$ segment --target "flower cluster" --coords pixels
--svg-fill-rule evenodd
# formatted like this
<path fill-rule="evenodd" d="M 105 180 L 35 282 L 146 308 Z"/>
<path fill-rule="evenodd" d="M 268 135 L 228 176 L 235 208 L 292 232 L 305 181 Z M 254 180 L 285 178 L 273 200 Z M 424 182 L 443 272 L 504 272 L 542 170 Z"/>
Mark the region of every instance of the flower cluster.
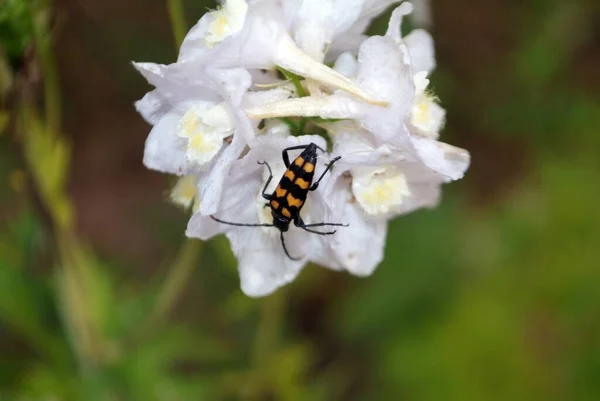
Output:
<path fill-rule="evenodd" d="M 441 184 L 461 178 L 469 165 L 469 152 L 437 141 L 446 114 L 430 91 L 428 77 L 435 65 L 432 37 L 420 28 L 402 38 L 401 19 L 412 12 L 413 6 L 405 1 L 394 10 L 385 35 L 368 37 L 364 33 L 372 20 L 396 1 L 390 0 L 225 0 L 219 9 L 206 13 L 186 36 L 175 64 L 134 63 L 138 71 L 156 88 L 135 104 L 138 110 L 153 127 L 146 142 L 144 161 L 146 167 L 181 177 L 172 192 L 172 200 L 195 211 L 185 234 L 204 240 L 225 233 L 238 260 L 242 291 L 251 296 L 263 296 L 292 281 L 308 261 L 361 276 L 370 275 L 383 258 L 388 220 L 420 208 L 433 207 L 439 202 Z M 281 246 L 279 229 L 267 226 L 274 221 L 261 193 L 272 171 L 274 177 L 265 190 L 271 194 L 286 170 L 282 157 L 282 149 L 314 143 L 327 151 L 319 154 L 314 177 L 319 177 L 331 159 L 340 158 L 301 207 L 301 217 L 305 224 L 324 222 L 345 223 L 332 235 L 317 235 L 292 225 L 285 235 L 286 250 Z M 264 226 L 248 227 L 225 224 L 218 220 Z"/>

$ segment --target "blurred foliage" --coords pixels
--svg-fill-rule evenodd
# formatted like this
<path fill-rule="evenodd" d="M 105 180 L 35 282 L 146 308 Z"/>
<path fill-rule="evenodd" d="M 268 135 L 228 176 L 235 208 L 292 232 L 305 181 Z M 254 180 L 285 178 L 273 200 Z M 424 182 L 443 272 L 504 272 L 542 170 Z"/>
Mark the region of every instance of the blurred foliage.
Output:
<path fill-rule="evenodd" d="M 600 93 L 576 74 L 580 58 L 599 51 L 594 23 L 599 11 L 584 1 L 569 2 L 529 0 L 512 6 L 519 19 L 513 49 L 501 67 L 491 65 L 470 87 L 442 60 L 432 80 L 450 115 L 445 137 L 472 150 L 473 166 L 465 180 L 447 187 L 445 200 L 438 209 L 400 218 L 391 225 L 386 258 L 373 277 L 361 280 L 309 266 L 295 284 L 264 300 L 249 300 L 237 289 L 235 262 L 224 237 L 211 241 L 201 254 L 197 243 L 187 243 L 154 279 L 134 280 L 114 255 L 98 253 L 74 233 L 77 214 L 86 212 L 84 203 L 76 211 L 67 191 L 75 148 L 60 128 L 61 98 L 52 52 L 48 5 L 43 1 L 5 0 L 0 4 L 1 84 L 0 132 L 9 131 L 0 140 L 0 400 L 228 400 L 232 399 L 321 400 L 595 400 L 600 399 L 600 211 L 599 207 Z M 15 83 L 9 67 L 32 44 L 45 77 L 42 113 L 37 102 L 25 97 L 6 109 L 6 93 Z M 181 231 L 154 218 L 155 236 L 164 242 L 175 242 L 165 234 Z M 185 10 L 188 24 L 204 11 L 204 2 L 187 2 Z M 179 3 L 168 2 L 171 17 L 180 15 Z M 486 168 L 487 158 L 497 162 L 498 170 Z M 506 175 L 517 166 L 519 170 L 507 185 Z M 382 17 L 372 29 L 381 31 L 386 21 Z M 194 294 L 183 293 L 187 282 Z M 174 33 L 180 41 L 181 24 Z"/>
<path fill-rule="evenodd" d="M 33 21 L 30 10 L 30 2 L 25 0 L 3 0 L 0 4 L 0 43 L 6 56 L 11 63 L 17 63 L 25 51 L 26 47 L 33 38 Z"/>

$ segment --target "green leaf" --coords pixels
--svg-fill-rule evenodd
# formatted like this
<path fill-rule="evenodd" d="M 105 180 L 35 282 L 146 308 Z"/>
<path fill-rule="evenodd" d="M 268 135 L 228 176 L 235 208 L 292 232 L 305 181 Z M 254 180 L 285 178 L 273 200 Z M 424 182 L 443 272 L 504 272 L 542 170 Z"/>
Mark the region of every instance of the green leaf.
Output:
<path fill-rule="evenodd" d="M 70 354 L 64 343 L 51 331 L 49 317 L 53 315 L 51 308 L 53 304 L 48 288 L 41 282 L 10 266 L 4 262 L 0 261 L 0 321 L 12 331 L 25 339 L 28 344 L 47 357 L 58 367 L 64 368 L 69 366 Z"/>

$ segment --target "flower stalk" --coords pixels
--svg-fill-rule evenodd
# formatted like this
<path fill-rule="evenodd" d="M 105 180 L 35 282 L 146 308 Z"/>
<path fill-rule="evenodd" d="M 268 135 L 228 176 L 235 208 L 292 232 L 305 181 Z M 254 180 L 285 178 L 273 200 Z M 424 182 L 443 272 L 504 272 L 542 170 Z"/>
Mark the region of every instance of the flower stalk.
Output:
<path fill-rule="evenodd" d="M 185 37 L 186 28 L 187 29 L 184 16 L 184 10 L 182 0 L 167 0 L 167 6 L 171 24 L 175 45 L 178 49 L 182 43 Z"/>
<path fill-rule="evenodd" d="M 248 377 L 248 382 L 244 389 L 243 398 L 248 401 L 258 401 L 264 398 L 263 390 L 269 384 L 268 377 L 264 377 L 266 373 L 273 370 L 269 368 L 272 361 L 273 354 L 277 351 L 282 324 L 286 303 L 286 298 L 285 289 L 282 289 L 260 301 L 260 313 L 258 325 L 256 332 L 251 355 L 252 372 Z"/>
<path fill-rule="evenodd" d="M 203 247 L 202 241 L 187 239 L 179 249 L 178 254 L 172 264 L 168 273 L 164 279 L 161 288 L 159 289 L 155 304 L 148 321 L 143 327 L 145 329 L 152 328 L 165 321 L 168 314 L 177 303 L 184 291 L 185 285 L 189 282 L 197 263 L 200 258 Z"/>
<path fill-rule="evenodd" d="M 171 264 L 169 271 L 161 282 L 162 284 L 158 290 L 156 300 L 152 309 L 145 323 L 141 325 L 143 332 L 160 324 L 166 320 L 168 314 L 176 305 L 183 293 L 186 284 L 188 283 L 196 265 L 201 256 L 203 246 L 202 242 L 193 240 L 186 240 L 182 245 L 179 250 L 176 257 Z M 173 34 L 177 47 L 181 44 L 185 35 L 186 26 L 183 13 L 183 6 L 181 0 L 167 0 L 167 5 L 169 12 Z"/>

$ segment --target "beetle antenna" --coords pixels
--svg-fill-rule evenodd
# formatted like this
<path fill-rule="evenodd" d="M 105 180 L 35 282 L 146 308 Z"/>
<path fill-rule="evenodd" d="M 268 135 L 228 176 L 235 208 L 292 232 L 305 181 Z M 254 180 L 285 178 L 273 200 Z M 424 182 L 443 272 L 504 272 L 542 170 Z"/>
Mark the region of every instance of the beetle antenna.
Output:
<path fill-rule="evenodd" d="M 274 225 L 272 224 L 253 224 L 237 223 L 225 221 L 217 218 L 211 215 L 210 217 L 214 220 L 220 223 L 229 225 L 233 226 L 244 227 L 274 227 Z"/>
<path fill-rule="evenodd" d="M 288 257 L 289 258 L 294 261 L 298 261 L 302 259 L 303 258 L 295 258 L 290 255 L 285 244 L 284 238 L 283 231 L 280 231 L 280 237 L 282 245 L 283 248 L 285 253 Z"/>

